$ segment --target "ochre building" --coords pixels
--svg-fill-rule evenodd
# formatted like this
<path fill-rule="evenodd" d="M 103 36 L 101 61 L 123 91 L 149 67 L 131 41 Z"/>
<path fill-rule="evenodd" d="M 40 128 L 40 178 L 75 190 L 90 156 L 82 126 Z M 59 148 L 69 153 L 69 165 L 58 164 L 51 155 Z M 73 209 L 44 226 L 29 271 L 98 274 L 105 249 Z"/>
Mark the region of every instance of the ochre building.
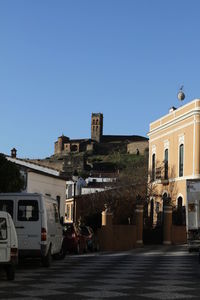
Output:
<path fill-rule="evenodd" d="M 149 138 L 149 187 L 151 191 L 151 203 L 149 208 L 151 216 L 155 223 L 159 213 L 163 210 L 163 202 L 166 199 L 171 202 L 174 207 L 180 208 L 186 206 L 186 183 L 187 179 L 200 179 L 200 99 L 196 99 L 182 106 L 177 109 L 173 107 L 170 110 L 168 114 L 155 121 L 150 124 L 150 129 L 148 134 Z"/>

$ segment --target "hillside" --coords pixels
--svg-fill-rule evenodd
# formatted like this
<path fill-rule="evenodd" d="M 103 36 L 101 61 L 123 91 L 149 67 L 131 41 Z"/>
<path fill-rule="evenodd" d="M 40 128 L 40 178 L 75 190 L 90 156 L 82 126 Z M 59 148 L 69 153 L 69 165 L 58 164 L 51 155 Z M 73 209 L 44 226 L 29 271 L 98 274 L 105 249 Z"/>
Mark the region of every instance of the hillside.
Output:
<path fill-rule="evenodd" d="M 144 155 L 129 154 L 117 151 L 106 155 L 83 153 L 71 153 L 67 155 L 54 155 L 45 159 L 30 160 L 40 165 L 45 166 L 56 169 L 60 171 L 62 175 L 69 179 L 71 178 L 74 171 L 77 170 L 80 176 L 85 177 L 89 176 L 91 174 L 98 173 L 96 174 L 112 173 L 120 175 L 132 176 L 131 174 L 141 169 L 147 170 L 148 151 L 145 151 Z"/>

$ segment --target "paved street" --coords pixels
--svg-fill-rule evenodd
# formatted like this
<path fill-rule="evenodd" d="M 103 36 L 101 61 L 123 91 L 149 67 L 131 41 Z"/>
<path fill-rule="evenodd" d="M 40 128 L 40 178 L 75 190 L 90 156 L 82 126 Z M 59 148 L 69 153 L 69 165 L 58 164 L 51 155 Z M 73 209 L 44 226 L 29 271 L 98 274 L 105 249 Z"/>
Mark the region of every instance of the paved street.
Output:
<path fill-rule="evenodd" d="M 149 246 L 142 249 L 137 249 L 129 252 L 111 253 L 99 253 L 82 255 L 78 256 L 74 255 L 66 256 L 65 260 L 59 261 L 53 261 L 53 266 L 49 269 L 41 267 L 39 261 L 27 261 L 20 265 L 16 274 L 16 280 L 12 282 L 8 282 L 2 274 L 0 280 L 0 299 L 18 299 L 22 300 L 41 299 L 57 300 L 68 299 L 78 300 L 83 299 L 134 299 L 195 299 L 200 299 L 200 267 L 197 253 L 188 253 L 185 246 Z"/>

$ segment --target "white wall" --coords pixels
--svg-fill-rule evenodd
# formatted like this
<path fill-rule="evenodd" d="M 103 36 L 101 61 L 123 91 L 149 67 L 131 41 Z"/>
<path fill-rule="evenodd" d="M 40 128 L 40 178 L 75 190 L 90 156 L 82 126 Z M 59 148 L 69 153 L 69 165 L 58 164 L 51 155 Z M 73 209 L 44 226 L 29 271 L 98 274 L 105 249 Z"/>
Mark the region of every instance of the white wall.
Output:
<path fill-rule="evenodd" d="M 106 190 L 106 188 L 98 188 L 100 187 L 96 188 L 91 188 L 93 187 L 89 188 L 88 187 L 86 188 L 83 187 L 82 190 L 82 195 L 87 194 L 89 194 L 99 192 Z"/>
<path fill-rule="evenodd" d="M 65 212 L 65 208 L 66 190 L 66 181 L 62 179 L 53 177 L 47 175 L 43 175 L 29 171 L 27 174 L 27 187 L 26 191 L 30 193 L 34 193 L 47 194 L 51 196 L 52 198 L 56 199 L 57 196 L 60 196 L 60 212 L 61 216 L 64 216 Z"/>
<path fill-rule="evenodd" d="M 85 180 L 87 184 L 93 182 L 103 183 L 104 182 L 115 182 L 116 180 L 116 178 L 102 177 L 87 177 L 89 178 L 85 178 L 87 179 Z"/>

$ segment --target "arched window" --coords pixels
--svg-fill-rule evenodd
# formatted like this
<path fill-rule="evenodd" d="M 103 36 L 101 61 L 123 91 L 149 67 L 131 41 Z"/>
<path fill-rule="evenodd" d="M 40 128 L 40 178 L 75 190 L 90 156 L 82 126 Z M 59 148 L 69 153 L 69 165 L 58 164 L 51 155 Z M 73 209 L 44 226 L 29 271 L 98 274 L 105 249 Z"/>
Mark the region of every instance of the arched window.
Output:
<path fill-rule="evenodd" d="M 156 169 L 155 166 L 156 168 L 155 161 L 155 152 L 152 156 L 152 181 L 155 181 L 156 177 Z"/>
<path fill-rule="evenodd" d="M 96 125 L 98 125 L 98 118 L 96 121 Z"/>
<path fill-rule="evenodd" d="M 165 152 L 164 157 L 165 155 L 164 160 L 164 179 L 168 179 L 168 149 L 166 149 Z"/>
<path fill-rule="evenodd" d="M 178 209 L 182 209 L 183 202 L 183 198 L 180 196 L 179 198 L 178 196 L 177 203 L 177 207 Z"/>
<path fill-rule="evenodd" d="M 182 177 L 183 175 L 184 161 L 184 146 L 182 143 L 179 147 L 179 177 Z"/>
<path fill-rule="evenodd" d="M 151 224 L 153 224 L 154 214 L 154 201 L 155 200 L 151 199 L 150 204 L 150 220 Z"/>
<path fill-rule="evenodd" d="M 96 126 L 96 131 L 98 131 L 98 126 Z"/>
<path fill-rule="evenodd" d="M 162 199 L 166 199 L 168 196 L 167 192 L 166 192 L 162 195 Z"/>
<path fill-rule="evenodd" d="M 93 125 L 95 125 L 95 119 L 93 119 Z"/>
<path fill-rule="evenodd" d="M 77 152 L 78 150 L 78 146 L 76 144 L 72 144 L 71 147 L 71 152 Z"/>
<path fill-rule="evenodd" d="M 168 194 L 166 192 L 162 195 L 163 205 L 167 204 L 166 203 L 168 198 Z"/>

